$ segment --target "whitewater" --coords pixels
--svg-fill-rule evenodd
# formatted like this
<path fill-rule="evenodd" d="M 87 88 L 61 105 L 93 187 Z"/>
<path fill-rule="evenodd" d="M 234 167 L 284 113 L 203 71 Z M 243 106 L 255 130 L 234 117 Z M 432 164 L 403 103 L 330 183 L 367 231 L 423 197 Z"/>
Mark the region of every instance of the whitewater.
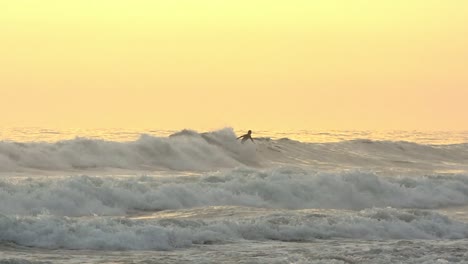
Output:
<path fill-rule="evenodd" d="M 172 131 L 91 131 L 75 133 L 31 128 L 15 130 L 0 130 L 0 247 L 0 263 L 468 263 L 468 132 L 439 132 L 393 131 L 385 134 L 367 131 L 343 131 L 323 132 L 299 131 L 284 133 L 268 131 L 254 132 L 255 144 L 248 142 L 241 144 L 236 138 L 240 133 L 229 128 L 206 132 L 190 130 Z"/>

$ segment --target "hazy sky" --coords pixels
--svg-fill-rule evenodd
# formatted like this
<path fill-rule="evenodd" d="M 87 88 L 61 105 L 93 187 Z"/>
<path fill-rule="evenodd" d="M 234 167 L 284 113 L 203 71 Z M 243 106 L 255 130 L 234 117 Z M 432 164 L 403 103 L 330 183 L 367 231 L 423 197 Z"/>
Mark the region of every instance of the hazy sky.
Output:
<path fill-rule="evenodd" d="M 302 1 L 242 0 L 229 1 L 209 0 L 10 0 L 0 0 L 0 126 L 87 127 L 132 127 L 212 129 L 227 126 L 243 129 L 398 129 L 444 130 L 468 129 L 468 0 L 306 0 Z"/>

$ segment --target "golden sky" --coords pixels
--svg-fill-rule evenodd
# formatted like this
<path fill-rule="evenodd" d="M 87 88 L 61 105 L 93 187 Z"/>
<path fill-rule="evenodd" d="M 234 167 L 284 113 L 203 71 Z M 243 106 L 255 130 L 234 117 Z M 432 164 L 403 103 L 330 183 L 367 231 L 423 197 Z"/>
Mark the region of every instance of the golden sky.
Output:
<path fill-rule="evenodd" d="M 238 129 L 395 129 L 450 130 L 468 129 L 468 1 L 464 0 L 277 0 L 170 0 L 0 0 L 0 126 L 84 127 L 89 128 L 122 127 L 214 129 L 230 125 Z"/>

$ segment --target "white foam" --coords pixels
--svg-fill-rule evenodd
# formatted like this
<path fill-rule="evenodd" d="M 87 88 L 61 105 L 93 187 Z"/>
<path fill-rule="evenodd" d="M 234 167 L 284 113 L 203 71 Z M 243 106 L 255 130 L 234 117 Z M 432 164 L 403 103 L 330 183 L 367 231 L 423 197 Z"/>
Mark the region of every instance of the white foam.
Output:
<path fill-rule="evenodd" d="M 261 170 L 243 168 L 193 176 L 152 177 L 148 176 L 124 178 L 79 176 L 60 178 L 22 178 L 14 182 L 7 179 L 0 180 L 0 211 L 4 214 L 33 215 L 46 211 L 54 215 L 73 216 L 100 215 L 124 215 L 130 212 L 191 208 L 201 206 L 232 205 L 271 208 L 302 209 L 320 208 L 351 209 L 357 210 L 372 207 L 421 208 L 437 208 L 468 204 L 468 175 L 440 176 L 415 176 L 384 177 L 371 172 L 357 171 L 334 173 L 320 173 L 293 167 Z"/>
<path fill-rule="evenodd" d="M 136 220 L 121 218 L 72 218 L 43 215 L 35 217 L 22 217 L 0 216 L 0 241 L 7 241 L 16 243 L 20 245 L 48 248 L 111 250 L 133 249 L 140 250 L 167 250 L 199 244 L 214 243 L 225 243 L 244 239 L 251 240 L 310 241 L 316 239 L 348 238 L 355 239 L 457 239 L 468 238 L 468 224 L 451 220 L 439 214 L 425 211 L 413 210 L 381 209 L 368 209 L 360 212 L 332 213 L 319 214 L 307 212 L 285 211 L 281 213 L 273 213 L 261 216 L 241 218 L 235 217 L 211 220 L 174 218 L 164 219 Z"/>

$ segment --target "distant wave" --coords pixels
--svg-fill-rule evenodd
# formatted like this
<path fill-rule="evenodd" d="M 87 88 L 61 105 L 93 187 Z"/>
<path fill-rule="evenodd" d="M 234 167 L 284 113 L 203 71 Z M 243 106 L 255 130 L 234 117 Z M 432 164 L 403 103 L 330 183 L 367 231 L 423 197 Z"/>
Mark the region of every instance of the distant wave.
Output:
<path fill-rule="evenodd" d="M 71 249 L 115 250 L 170 250 L 176 248 L 189 247 L 195 244 L 213 244 L 244 240 L 312 241 L 318 239 L 334 239 L 338 238 L 361 239 L 459 239 L 468 238 L 468 224 L 452 220 L 438 213 L 418 210 L 406 210 L 387 208 L 379 209 L 375 208 L 356 212 L 302 211 L 271 212 L 251 217 L 240 217 L 235 214 L 231 217 L 220 219 L 179 218 L 147 219 L 109 218 L 105 217 L 93 218 L 71 218 L 43 215 L 36 217 L 17 217 L 0 215 L 0 242 L 12 242 L 20 245 L 54 249 L 60 248 Z M 216 209 L 216 214 L 223 214 L 222 209 Z M 198 212 L 192 209 L 190 215 Z"/>
<path fill-rule="evenodd" d="M 46 212 L 54 215 L 71 216 L 112 215 L 121 216 L 138 212 L 151 212 L 172 209 L 184 209 L 208 206 L 246 206 L 260 208 L 287 209 L 348 209 L 357 210 L 374 207 L 417 208 L 421 209 L 440 208 L 450 206 L 468 205 L 468 175 L 445 176 L 393 177 L 379 176 L 373 173 L 358 171 L 335 173 L 318 173 L 295 168 L 278 168 L 269 170 L 238 169 L 196 176 L 151 177 L 147 176 L 118 178 L 114 177 L 97 177 L 81 176 L 58 178 L 44 178 L 40 179 L 28 178 L 12 182 L 7 178 L 0 181 L 0 212 L 9 215 L 36 215 Z"/>
<path fill-rule="evenodd" d="M 52 143 L 39 142 L 25 143 L 4 141 L 0 142 L 0 171 L 6 172 L 36 170 L 54 171 L 81 170 L 95 170 L 112 168 L 134 170 L 192 170 L 205 171 L 242 166 L 259 167 L 268 167 L 279 164 L 290 164 L 312 166 L 320 166 L 324 168 L 345 167 L 389 167 L 435 169 L 457 169 L 466 170 L 468 162 L 468 144 L 440 145 L 426 145 L 407 142 L 375 141 L 365 139 L 330 143 L 304 143 L 285 138 L 277 140 L 266 138 L 258 138 L 255 145 L 251 143 L 241 144 L 236 140 L 236 136 L 231 128 L 220 130 L 206 133 L 184 130 L 167 137 L 158 137 L 143 135 L 136 141 L 120 142 L 80 138 Z"/>

